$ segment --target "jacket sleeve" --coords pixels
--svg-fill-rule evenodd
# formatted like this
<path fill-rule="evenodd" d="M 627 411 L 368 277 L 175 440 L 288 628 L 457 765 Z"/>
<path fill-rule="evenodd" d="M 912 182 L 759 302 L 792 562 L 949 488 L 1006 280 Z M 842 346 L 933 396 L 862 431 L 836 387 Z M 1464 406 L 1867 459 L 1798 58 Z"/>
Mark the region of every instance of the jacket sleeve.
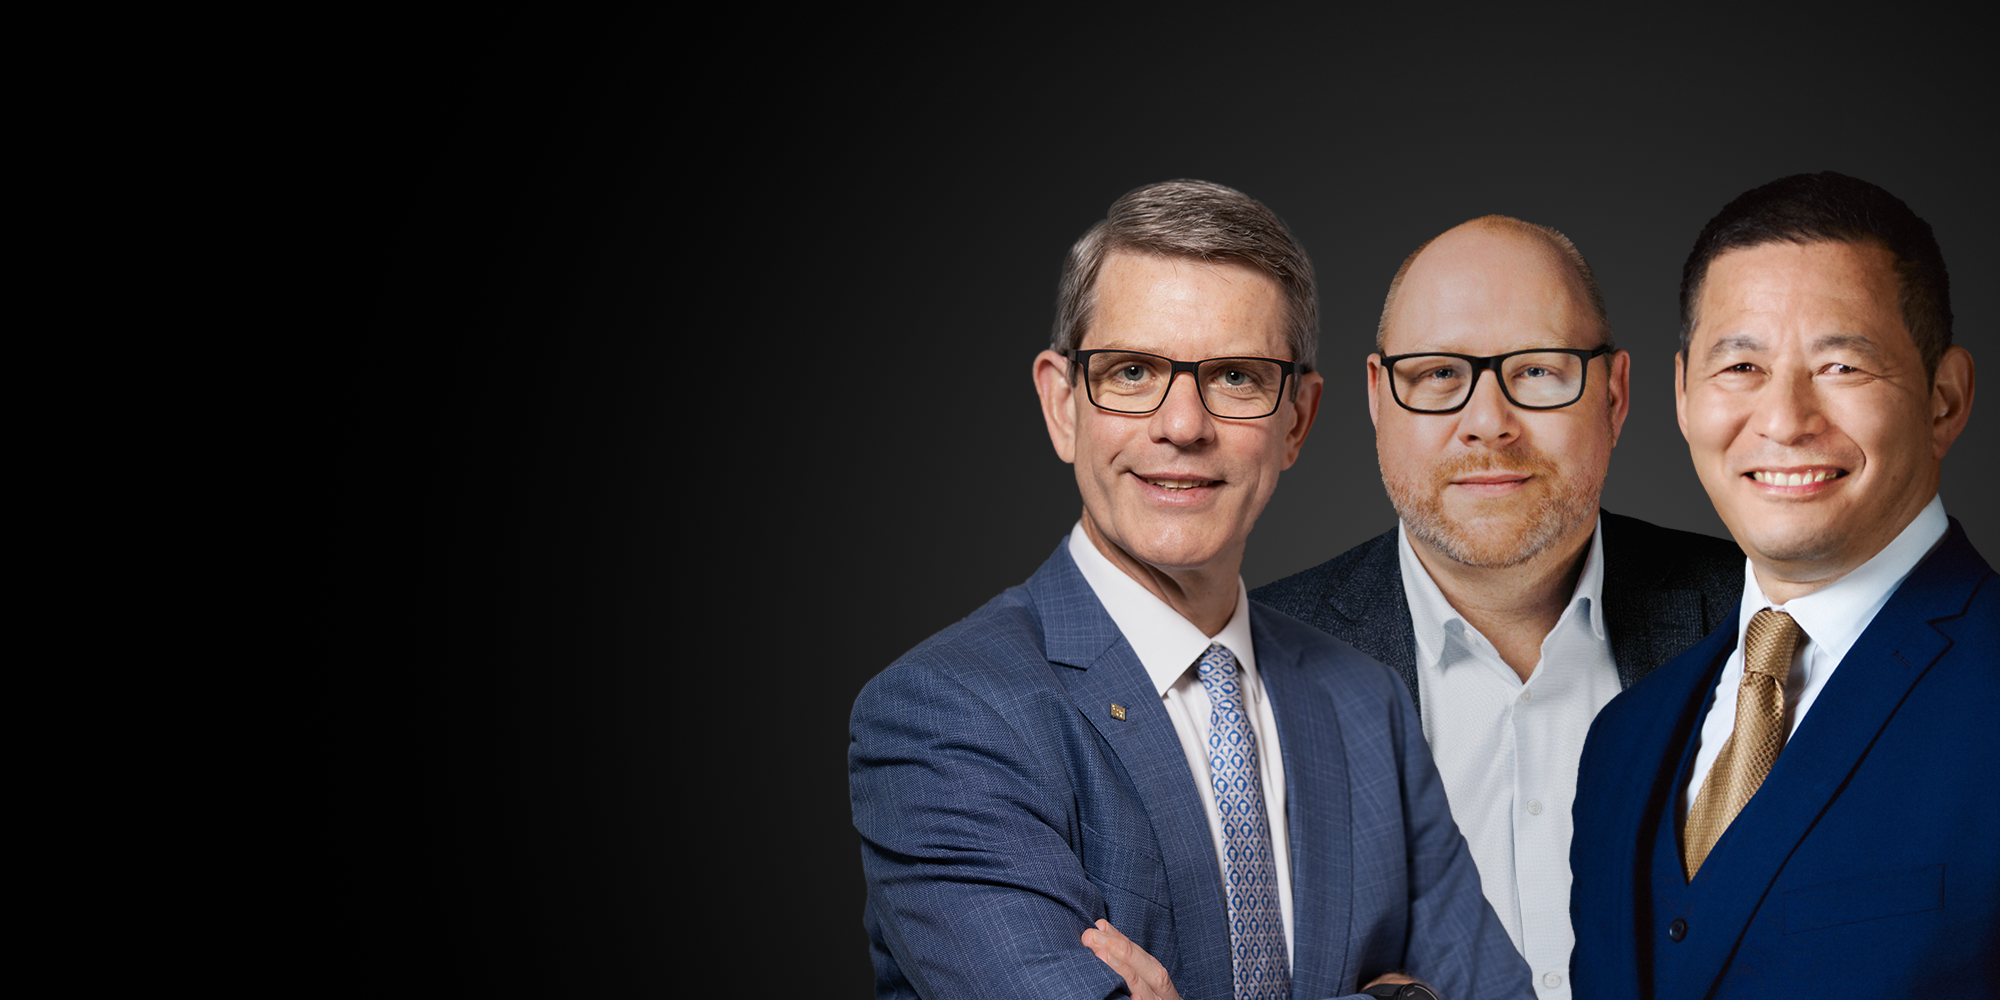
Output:
<path fill-rule="evenodd" d="M 1107 911 L 1103 891 L 1087 877 L 1081 856 L 1082 832 L 1068 778 L 1050 734 L 1023 733 L 984 698 L 932 663 L 904 661 L 869 683 L 852 713 L 849 770 L 853 820 L 861 838 L 871 950 L 879 996 L 943 998 L 1102 997 L 1126 995 L 1122 979 L 1079 942 L 1080 935 Z"/>
<path fill-rule="evenodd" d="M 1432 984 L 1446 1000 L 1469 998 L 1527 998 L 1535 995 L 1529 970 L 1483 894 L 1478 872 L 1466 843 L 1450 813 L 1447 799 L 1408 693 L 1397 683 L 1392 734 L 1399 756 L 1408 857 L 1410 921 L 1405 960 L 1409 973 Z M 1364 969 L 1364 976 L 1380 974 Z"/>

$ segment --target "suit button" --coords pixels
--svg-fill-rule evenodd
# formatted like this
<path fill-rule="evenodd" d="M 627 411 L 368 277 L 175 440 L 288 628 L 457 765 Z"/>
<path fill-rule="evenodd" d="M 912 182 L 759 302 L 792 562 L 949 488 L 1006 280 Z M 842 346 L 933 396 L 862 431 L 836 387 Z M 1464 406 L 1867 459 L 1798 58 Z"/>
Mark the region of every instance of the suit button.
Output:
<path fill-rule="evenodd" d="M 1679 942 L 1685 938 L 1687 926 L 1685 920 L 1676 917 L 1670 924 L 1668 930 L 1668 935 L 1671 940 L 1675 942 Z"/>

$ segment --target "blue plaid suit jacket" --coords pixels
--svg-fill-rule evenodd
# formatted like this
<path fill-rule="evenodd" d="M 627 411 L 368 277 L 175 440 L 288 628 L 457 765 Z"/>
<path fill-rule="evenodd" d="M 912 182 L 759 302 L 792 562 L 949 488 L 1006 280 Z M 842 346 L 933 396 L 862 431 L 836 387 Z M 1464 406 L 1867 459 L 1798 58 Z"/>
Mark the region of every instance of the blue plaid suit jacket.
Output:
<path fill-rule="evenodd" d="M 1233 989 L 1225 894 L 1200 795 L 1169 718 L 1147 673 L 1071 560 L 1065 542 L 1033 577 L 906 654 L 865 688 L 851 714 L 850 791 L 868 890 L 865 916 L 880 997 L 1100 997 L 1123 995 L 1122 981 L 1078 942 L 1082 931 L 1104 917 L 1162 962 L 1185 998 L 1227 998 Z M 1526 969 L 1482 895 L 1474 865 L 1450 814 L 1407 692 L 1392 671 L 1301 622 L 1253 603 L 1250 610 L 1257 659 L 1279 732 L 1286 784 L 1294 905 L 1294 997 L 1343 997 L 1377 974 L 1407 968 L 1451 998 L 1533 995 Z"/>

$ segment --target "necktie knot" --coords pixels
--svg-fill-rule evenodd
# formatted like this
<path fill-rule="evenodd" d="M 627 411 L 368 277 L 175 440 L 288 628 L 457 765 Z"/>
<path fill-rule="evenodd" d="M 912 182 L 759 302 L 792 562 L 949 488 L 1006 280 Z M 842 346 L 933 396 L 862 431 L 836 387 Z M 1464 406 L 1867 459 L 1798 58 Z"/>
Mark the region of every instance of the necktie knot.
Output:
<path fill-rule="evenodd" d="M 1205 684 L 1211 683 L 1233 677 L 1236 671 L 1236 661 L 1232 652 L 1226 647 L 1220 644 L 1212 643 L 1197 662 L 1199 679 Z"/>
<path fill-rule="evenodd" d="M 1746 631 L 1745 642 L 1745 670 L 1784 682 L 1788 675 L 1793 657 L 1806 634 L 1788 613 L 1765 607 L 1754 615 Z"/>

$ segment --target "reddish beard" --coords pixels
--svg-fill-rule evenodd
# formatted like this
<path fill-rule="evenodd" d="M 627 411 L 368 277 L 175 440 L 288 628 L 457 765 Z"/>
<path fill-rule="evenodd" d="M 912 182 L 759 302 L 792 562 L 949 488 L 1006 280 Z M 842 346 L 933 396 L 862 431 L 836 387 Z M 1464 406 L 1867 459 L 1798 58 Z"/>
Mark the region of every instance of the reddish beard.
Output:
<path fill-rule="evenodd" d="M 1523 564 L 1596 518 L 1603 482 L 1578 478 L 1530 447 L 1516 446 L 1503 457 L 1490 453 L 1466 454 L 1441 462 L 1420 473 L 1421 483 L 1395 479 L 1383 468 L 1385 489 L 1410 535 L 1456 562 L 1479 568 L 1503 568 Z M 1444 494 L 1454 479 L 1482 472 L 1509 472 L 1529 477 L 1528 495 L 1495 499 L 1472 517 L 1456 521 L 1445 511 Z"/>

